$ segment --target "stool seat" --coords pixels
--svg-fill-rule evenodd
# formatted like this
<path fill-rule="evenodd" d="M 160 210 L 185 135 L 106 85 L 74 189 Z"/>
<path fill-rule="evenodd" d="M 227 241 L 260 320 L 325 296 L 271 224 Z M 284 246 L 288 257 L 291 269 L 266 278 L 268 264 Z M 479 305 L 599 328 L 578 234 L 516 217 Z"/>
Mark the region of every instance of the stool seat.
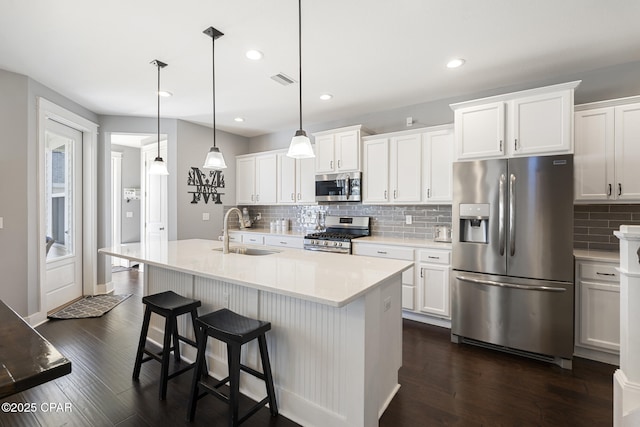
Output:
<path fill-rule="evenodd" d="M 199 317 L 196 321 L 197 324 L 208 329 L 206 333 L 210 336 L 223 341 L 232 341 L 244 344 L 264 334 L 272 328 L 270 323 L 243 316 L 225 308 Z"/>
<path fill-rule="evenodd" d="M 168 380 L 195 367 L 195 363 L 184 363 L 180 356 L 180 341 L 197 348 L 196 320 L 197 316 L 197 308 L 201 306 L 201 301 L 184 297 L 172 291 L 167 291 L 143 297 L 142 301 L 145 306 L 144 317 L 132 378 L 138 381 L 142 363 L 152 360 L 156 360 L 161 363 L 161 371 L 159 396 L 162 401 L 166 398 Z M 156 353 L 146 348 L 146 342 L 152 312 L 165 318 L 165 326 L 162 350 Z M 195 341 L 179 334 L 177 322 L 177 317 L 187 313 L 191 314 L 191 321 L 196 339 Z M 170 352 L 174 352 L 175 370 L 169 373 Z"/>
<path fill-rule="evenodd" d="M 275 417 L 278 413 L 275 391 L 266 342 L 266 332 L 272 328 L 270 322 L 262 321 L 243 316 L 225 308 L 199 317 L 196 321 L 197 331 L 198 350 L 195 370 L 194 370 L 187 417 L 189 421 L 193 421 L 198 400 L 208 394 L 215 396 L 229 405 L 228 426 L 236 426 L 245 421 L 262 407 L 268 403 L 271 415 Z M 207 337 L 215 338 L 227 344 L 228 376 L 212 385 L 202 368 L 206 369 L 205 358 Z M 247 411 L 243 416 L 239 418 L 239 386 L 241 370 L 248 373 L 265 382 L 267 396 Z M 242 346 L 254 339 L 258 340 L 263 373 L 240 363 Z M 222 393 L 217 389 L 228 383 L 229 391 L 228 396 Z M 200 394 L 200 388 L 205 392 Z"/>

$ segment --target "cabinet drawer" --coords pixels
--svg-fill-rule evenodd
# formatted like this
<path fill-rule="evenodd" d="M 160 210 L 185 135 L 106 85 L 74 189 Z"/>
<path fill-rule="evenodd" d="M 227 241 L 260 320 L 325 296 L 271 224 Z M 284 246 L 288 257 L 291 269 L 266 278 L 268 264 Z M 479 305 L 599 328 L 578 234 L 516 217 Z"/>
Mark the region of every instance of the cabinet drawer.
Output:
<path fill-rule="evenodd" d="M 300 249 L 304 248 L 303 247 L 303 238 L 301 237 L 280 236 L 276 235 L 269 235 L 264 237 L 264 241 L 265 245 L 271 246 L 288 247 Z"/>
<path fill-rule="evenodd" d="M 426 250 L 418 250 L 418 258 L 420 262 L 424 262 L 438 264 L 450 264 L 450 257 L 451 253 L 450 251 L 431 249 Z"/>
<path fill-rule="evenodd" d="M 402 289 L 402 309 L 415 310 L 415 286 L 408 286 L 403 284 Z"/>
<path fill-rule="evenodd" d="M 242 234 L 238 233 L 229 232 L 229 241 L 232 242 L 238 243 L 242 243 Z M 220 240 L 222 240 L 221 238 Z"/>
<path fill-rule="evenodd" d="M 262 235 L 244 234 L 243 233 L 242 242 L 242 243 L 249 244 L 260 245 L 264 245 L 264 238 L 266 238 Z"/>
<path fill-rule="evenodd" d="M 601 281 L 607 281 L 620 282 L 619 273 L 616 269 L 617 266 L 613 264 L 597 263 L 582 263 L 580 270 L 580 278 Z"/>
<path fill-rule="evenodd" d="M 413 248 L 409 248 L 393 246 L 370 245 L 366 244 L 361 244 L 353 243 L 352 253 L 355 255 L 369 256 L 383 258 L 387 258 L 414 261 L 414 252 Z"/>

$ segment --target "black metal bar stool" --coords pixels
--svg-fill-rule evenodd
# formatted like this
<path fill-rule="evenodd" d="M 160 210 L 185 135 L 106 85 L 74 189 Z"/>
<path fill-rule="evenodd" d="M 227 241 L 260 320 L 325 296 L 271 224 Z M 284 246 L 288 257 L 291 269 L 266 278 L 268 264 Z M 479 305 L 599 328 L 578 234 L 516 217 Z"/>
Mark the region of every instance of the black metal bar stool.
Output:
<path fill-rule="evenodd" d="M 229 405 L 229 426 L 236 426 L 243 422 L 268 402 L 272 417 L 276 416 L 278 412 L 265 335 L 271 328 L 271 323 L 249 318 L 235 313 L 227 309 L 223 309 L 201 316 L 196 320 L 198 340 L 198 350 L 189 403 L 188 416 L 189 421 L 193 421 L 198 400 L 208 394 L 212 394 Z M 229 375 L 225 378 L 217 382 L 206 377 L 202 372 L 205 362 L 206 343 L 209 336 L 227 344 Z M 246 414 L 239 418 L 239 383 L 241 370 L 265 381 L 267 397 L 253 406 Z M 240 363 L 242 345 L 258 338 L 263 373 L 259 372 Z M 229 395 L 224 394 L 217 390 L 220 386 L 229 383 Z M 200 393 L 200 388 L 204 389 L 204 393 Z"/>
<path fill-rule="evenodd" d="M 178 334 L 177 317 L 187 313 L 191 314 L 193 328 L 195 333 L 197 329 L 195 321 L 197 317 L 197 308 L 201 306 L 201 301 L 183 297 L 172 291 L 164 292 L 143 297 L 142 301 L 145 305 L 145 313 L 133 373 L 133 379 L 138 380 L 142 363 L 153 359 L 161 362 L 161 372 L 159 396 L 162 401 L 166 398 L 167 384 L 168 380 L 193 368 L 196 363 L 184 364 L 180 357 L 179 340 L 197 348 L 197 342 Z M 162 351 L 155 353 L 146 348 L 146 340 L 150 321 L 151 313 L 155 313 L 165 318 L 165 327 Z M 171 375 L 169 371 L 170 354 L 173 350 L 175 365 Z M 146 353 L 147 357 L 143 357 Z"/>

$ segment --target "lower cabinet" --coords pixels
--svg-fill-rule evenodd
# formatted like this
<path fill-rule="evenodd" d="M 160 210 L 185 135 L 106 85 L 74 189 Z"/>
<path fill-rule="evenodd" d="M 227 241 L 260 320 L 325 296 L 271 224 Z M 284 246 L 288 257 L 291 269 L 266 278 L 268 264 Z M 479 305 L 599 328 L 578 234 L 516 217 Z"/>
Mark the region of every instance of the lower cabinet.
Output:
<path fill-rule="evenodd" d="M 385 245 L 371 244 L 353 243 L 352 254 L 357 255 L 366 256 L 414 261 L 414 249 L 409 247 Z M 415 300 L 414 267 L 402 273 L 402 309 L 416 310 Z"/>
<path fill-rule="evenodd" d="M 419 250 L 418 253 L 418 311 L 448 319 L 450 319 L 450 287 L 449 283 L 450 275 L 450 251 L 440 250 Z"/>
<path fill-rule="evenodd" d="M 617 264 L 611 263 L 588 261 L 576 261 L 576 306 L 575 355 L 618 365 L 618 360 L 620 345 L 620 293 L 619 274 L 616 269 Z"/>

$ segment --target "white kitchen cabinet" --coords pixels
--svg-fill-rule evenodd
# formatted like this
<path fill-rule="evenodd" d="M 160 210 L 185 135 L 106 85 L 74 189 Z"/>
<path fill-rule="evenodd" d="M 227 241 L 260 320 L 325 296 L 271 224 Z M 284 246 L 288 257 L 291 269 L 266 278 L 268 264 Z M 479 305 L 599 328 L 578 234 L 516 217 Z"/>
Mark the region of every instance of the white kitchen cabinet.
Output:
<path fill-rule="evenodd" d="M 313 135 L 315 139 L 316 161 L 316 174 L 338 173 L 342 172 L 361 171 L 361 137 L 370 134 L 359 125 L 348 127 L 315 133 Z"/>
<path fill-rule="evenodd" d="M 236 157 L 236 203 L 240 205 L 247 204 L 276 204 L 276 186 L 277 158 L 275 153 L 267 153 L 265 154 L 249 155 Z"/>
<path fill-rule="evenodd" d="M 448 319 L 450 319 L 451 312 L 450 307 L 450 288 L 449 284 L 450 276 L 450 251 L 431 249 L 418 250 L 418 310 L 425 313 Z"/>
<path fill-rule="evenodd" d="M 575 115 L 575 154 L 574 159 L 575 197 L 576 201 L 594 201 L 621 202 L 640 201 L 640 169 L 637 165 L 640 159 L 640 103 L 619 104 L 630 101 L 627 99 L 602 102 L 578 106 Z"/>
<path fill-rule="evenodd" d="M 303 249 L 303 236 L 288 236 L 272 234 L 264 235 L 264 244 L 268 246 L 285 247 L 300 249 Z"/>
<path fill-rule="evenodd" d="M 564 84 L 551 86 L 450 105 L 454 110 L 454 118 L 457 160 L 461 160 L 573 153 L 573 96 L 574 90 L 580 82 L 572 82 Z"/>
<path fill-rule="evenodd" d="M 609 363 L 617 363 L 617 358 L 610 355 L 619 355 L 620 343 L 620 281 L 616 263 L 610 263 L 580 260 L 576 262 L 576 330 L 575 334 L 576 344 L 575 354 L 581 356 Z"/>
<path fill-rule="evenodd" d="M 352 251 L 352 255 L 368 256 L 381 258 L 385 258 L 405 260 L 414 262 L 414 249 L 409 247 L 396 246 L 392 245 L 374 244 L 366 244 L 353 242 Z M 416 310 L 415 301 L 414 267 L 402 272 L 402 309 Z"/>
<path fill-rule="evenodd" d="M 277 204 L 311 204 L 315 203 L 315 159 L 311 158 L 307 159 L 294 159 L 286 156 L 286 152 L 277 153 Z"/>
<path fill-rule="evenodd" d="M 450 127 L 449 129 L 438 130 L 424 133 L 422 138 L 423 142 L 423 155 L 422 166 L 423 188 L 423 199 L 426 203 L 443 204 L 452 203 L 452 166 L 454 158 L 454 136 L 453 131 Z"/>
<path fill-rule="evenodd" d="M 386 203 L 397 204 L 420 203 L 422 188 L 421 182 L 422 168 L 422 135 L 418 133 L 403 133 L 399 135 L 381 138 L 371 137 L 363 142 L 363 203 L 388 204 Z"/>

